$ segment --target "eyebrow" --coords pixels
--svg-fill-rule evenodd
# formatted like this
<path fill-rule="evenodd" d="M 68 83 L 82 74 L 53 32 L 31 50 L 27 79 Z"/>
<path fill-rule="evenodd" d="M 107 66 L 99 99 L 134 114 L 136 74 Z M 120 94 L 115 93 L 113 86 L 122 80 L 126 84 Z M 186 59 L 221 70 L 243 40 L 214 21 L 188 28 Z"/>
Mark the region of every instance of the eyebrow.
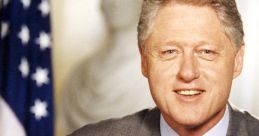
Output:
<path fill-rule="evenodd" d="M 160 45 L 167 46 L 183 46 L 187 45 L 187 44 L 175 41 L 168 41 L 170 42 L 166 42 Z M 209 42 L 203 41 L 199 41 L 193 44 L 193 45 L 197 46 L 202 45 L 216 45 Z M 159 45 L 154 45 L 155 48 L 159 48 L 161 46 Z"/>

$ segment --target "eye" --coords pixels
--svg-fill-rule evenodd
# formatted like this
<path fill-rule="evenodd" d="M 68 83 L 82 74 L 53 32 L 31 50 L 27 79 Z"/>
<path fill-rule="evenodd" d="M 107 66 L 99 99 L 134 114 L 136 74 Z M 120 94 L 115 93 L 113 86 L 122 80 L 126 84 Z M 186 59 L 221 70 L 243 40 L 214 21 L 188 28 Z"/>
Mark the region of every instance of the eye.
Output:
<path fill-rule="evenodd" d="M 204 59 L 207 60 L 209 60 L 210 61 L 215 59 L 217 55 L 217 53 L 213 50 L 207 49 L 203 49 L 199 51 L 199 56 Z"/>
<path fill-rule="evenodd" d="M 160 51 L 159 55 L 160 53 L 159 57 L 160 55 L 160 58 L 164 60 L 168 60 L 172 59 L 176 57 L 178 53 L 178 50 L 174 49 L 168 49 Z"/>
<path fill-rule="evenodd" d="M 171 50 L 162 51 L 162 54 L 166 55 L 166 54 L 170 55 L 168 54 L 173 54 L 178 52 L 175 50 L 169 49 Z"/>
<path fill-rule="evenodd" d="M 211 50 L 205 49 L 200 52 L 203 54 L 214 54 L 215 52 Z"/>

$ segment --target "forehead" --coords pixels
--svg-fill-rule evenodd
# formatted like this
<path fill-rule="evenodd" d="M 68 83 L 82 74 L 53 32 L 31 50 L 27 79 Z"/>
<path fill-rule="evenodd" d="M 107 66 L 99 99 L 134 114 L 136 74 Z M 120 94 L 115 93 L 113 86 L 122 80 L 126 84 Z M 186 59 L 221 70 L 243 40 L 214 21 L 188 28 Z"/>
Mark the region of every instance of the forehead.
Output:
<path fill-rule="evenodd" d="M 151 27 L 151 37 L 165 41 L 173 38 L 175 39 L 180 38 L 184 38 L 184 40 L 193 40 L 196 42 L 201 42 L 197 40 L 223 40 L 220 38 L 226 38 L 224 28 L 217 16 L 216 12 L 212 8 L 205 6 L 195 6 L 175 3 L 171 2 L 162 7 L 158 12 L 157 16 L 153 19 L 153 27 Z M 203 38 L 205 39 L 198 39 Z"/>

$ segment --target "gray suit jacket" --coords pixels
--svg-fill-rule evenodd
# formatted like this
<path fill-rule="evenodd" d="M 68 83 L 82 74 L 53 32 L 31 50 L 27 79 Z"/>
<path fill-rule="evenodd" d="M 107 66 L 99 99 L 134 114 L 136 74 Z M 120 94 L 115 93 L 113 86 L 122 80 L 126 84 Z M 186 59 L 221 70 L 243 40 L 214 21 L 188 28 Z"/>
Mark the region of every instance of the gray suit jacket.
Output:
<path fill-rule="evenodd" d="M 118 119 L 112 119 L 100 122 L 96 124 L 93 124 L 87 125 L 77 130 L 70 135 L 71 136 L 160 136 L 160 111 L 156 108 L 155 108 L 151 110 L 144 110 L 132 115 L 128 116 Z M 229 106 L 230 116 L 230 120 L 228 129 L 227 136 L 259 136 L 259 120 L 250 115 L 249 113 L 245 112 L 241 112 Z"/>

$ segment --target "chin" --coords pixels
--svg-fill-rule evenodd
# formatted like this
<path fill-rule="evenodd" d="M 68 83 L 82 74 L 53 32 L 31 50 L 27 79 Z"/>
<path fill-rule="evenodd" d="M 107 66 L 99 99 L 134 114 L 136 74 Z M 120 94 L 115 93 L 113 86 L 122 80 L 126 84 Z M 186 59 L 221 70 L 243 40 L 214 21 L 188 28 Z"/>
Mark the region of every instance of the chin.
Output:
<path fill-rule="evenodd" d="M 199 115 L 195 114 L 197 115 L 193 115 L 181 113 L 176 115 L 171 114 L 172 116 L 170 117 L 173 122 L 171 123 L 179 124 L 177 125 L 185 128 L 196 128 L 202 125 L 203 124 L 205 124 L 207 119 L 206 120 L 207 116 L 201 114 Z"/>
<path fill-rule="evenodd" d="M 192 119 L 184 118 L 186 119 L 176 121 L 177 123 L 178 124 L 183 127 L 186 128 L 196 128 L 200 126 L 204 123 L 204 121 L 199 119 Z"/>

